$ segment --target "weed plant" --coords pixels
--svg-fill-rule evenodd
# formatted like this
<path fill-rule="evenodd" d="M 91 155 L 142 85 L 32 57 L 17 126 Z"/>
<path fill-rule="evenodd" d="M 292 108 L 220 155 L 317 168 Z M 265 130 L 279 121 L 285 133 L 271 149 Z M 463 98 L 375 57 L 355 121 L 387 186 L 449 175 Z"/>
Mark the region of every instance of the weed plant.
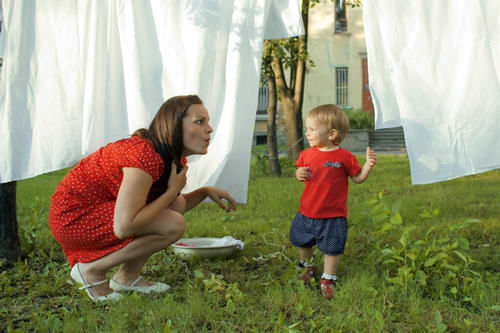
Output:
<path fill-rule="evenodd" d="M 165 281 L 172 286 L 172 291 L 159 295 L 126 294 L 118 303 L 93 304 L 69 277 L 70 268 L 59 245 L 51 236 L 47 221 L 50 197 L 65 170 L 18 182 L 18 215 L 23 258 L 13 265 L 0 261 L 0 331 L 17 332 L 31 331 L 52 332 L 268 332 L 500 332 L 499 269 L 500 201 L 498 197 L 500 170 L 439 183 L 415 186 L 410 184 L 408 161 L 406 155 L 381 155 L 368 181 L 360 185 L 351 183 L 348 202 L 350 231 L 347 246 L 339 267 L 339 285 L 333 300 L 324 300 L 317 285 L 307 286 L 297 279 L 297 252 L 288 239 L 289 224 L 297 210 L 303 185 L 294 178 L 294 163 L 281 159 L 284 177 L 268 176 L 266 159 L 253 158 L 250 175 L 248 201 L 234 213 L 226 214 L 214 204 L 202 204 L 186 214 L 187 226 L 185 237 L 221 237 L 230 235 L 245 242 L 245 248 L 229 258 L 206 260 L 195 258 L 188 262 L 181 261 L 170 248 L 155 254 L 147 263 L 143 275 L 152 280 Z M 317 264 L 322 268 L 322 255 L 315 249 Z"/>

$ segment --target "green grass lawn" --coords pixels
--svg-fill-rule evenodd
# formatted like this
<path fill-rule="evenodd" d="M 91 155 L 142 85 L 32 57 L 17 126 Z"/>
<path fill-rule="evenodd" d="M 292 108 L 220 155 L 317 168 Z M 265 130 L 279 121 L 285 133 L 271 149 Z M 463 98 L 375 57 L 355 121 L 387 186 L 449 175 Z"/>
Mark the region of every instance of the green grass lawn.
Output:
<path fill-rule="evenodd" d="M 13 266 L 0 263 L 0 331 L 165 332 L 265 332 L 354 332 L 358 331 L 423 332 L 500 332 L 500 260 L 499 256 L 500 224 L 500 170 L 429 185 L 411 185 L 407 155 L 380 155 L 378 164 L 366 183 L 358 185 L 351 182 L 348 204 L 350 229 L 347 247 L 340 264 L 338 289 L 332 301 L 323 299 L 317 285 L 305 286 L 297 278 L 297 253 L 288 240 L 290 222 L 297 210 L 303 184 L 295 180 L 293 163 L 283 160 L 284 177 L 267 176 L 266 158 L 252 160 L 248 204 L 238 206 L 238 211 L 226 214 L 213 204 L 203 204 L 186 214 L 187 226 L 185 237 L 221 237 L 230 235 L 245 242 L 245 249 L 226 259 L 181 261 L 169 249 L 153 255 L 142 273 L 149 279 L 164 281 L 174 287 L 170 293 L 150 296 L 127 294 L 119 303 L 94 305 L 69 277 L 70 268 L 59 246 L 51 236 L 47 221 L 50 196 L 65 170 L 18 182 L 17 197 L 20 235 L 24 257 Z M 316 249 L 316 257 L 321 266 L 322 256 Z"/>

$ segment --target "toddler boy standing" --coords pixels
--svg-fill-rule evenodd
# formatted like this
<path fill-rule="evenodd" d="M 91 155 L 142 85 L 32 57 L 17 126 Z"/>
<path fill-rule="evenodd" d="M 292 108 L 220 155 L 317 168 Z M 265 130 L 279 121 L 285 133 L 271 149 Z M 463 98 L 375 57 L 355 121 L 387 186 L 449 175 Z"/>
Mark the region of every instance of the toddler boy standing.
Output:
<path fill-rule="evenodd" d="M 348 177 L 358 184 L 365 181 L 377 162 L 376 152 L 367 147 L 365 164 L 361 167 L 353 153 L 338 146 L 349 132 L 349 121 L 344 112 L 337 106 L 333 104 L 325 104 L 312 109 L 306 119 L 307 130 L 306 135 L 310 148 L 302 151 L 296 163 L 297 167 L 296 175 L 297 179 L 305 183 L 305 188 L 301 197 L 299 211 L 292 222 L 290 230 L 290 239 L 293 245 L 297 246 L 300 259 L 300 267 L 306 267 L 306 272 L 299 277 L 307 283 L 317 270 L 312 260 L 313 254 L 312 246 L 317 245 L 319 250 L 324 253 L 324 271 L 320 281 L 322 294 L 326 299 L 331 299 L 336 285 L 336 274 L 340 256 L 344 250 L 348 231 L 347 218 L 347 211 Z"/>

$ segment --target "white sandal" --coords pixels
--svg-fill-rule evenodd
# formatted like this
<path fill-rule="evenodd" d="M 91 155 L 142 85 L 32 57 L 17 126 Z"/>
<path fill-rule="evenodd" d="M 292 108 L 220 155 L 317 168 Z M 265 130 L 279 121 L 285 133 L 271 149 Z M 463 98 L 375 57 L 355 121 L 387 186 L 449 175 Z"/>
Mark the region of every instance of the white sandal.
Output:
<path fill-rule="evenodd" d="M 82 274 L 81 273 L 78 266 L 79 263 L 76 263 L 72 268 L 70 274 L 73 280 L 83 285 L 79 290 L 85 290 L 90 299 L 94 302 L 99 302 L 111 300 L 116 301 L 120 300 L 123 296 L 119 293 L 114 291 L 112 293 L 105 295 L 96 297 L 91 294 L 89 289 L 102 284 L 108 282 L 108 279 L 93 283 L 86 284 Z"/>
<path fill-rule="evenodd" d="M 119 283 L 112 279 L 111 279 L 109 284 L 110 288 L 116 291 L 135 291 L 139 293 L 143 293 L 148 294 L 154 292 L 160 293 L 166 291 L 170 289 L 169 285 L 164 283 L 158 282 L 153 285 L 149 286 L 145 286 L 141 287 L 135 285 L 143 278 L 140 276 L 130 285 L 126 285 Z"/>

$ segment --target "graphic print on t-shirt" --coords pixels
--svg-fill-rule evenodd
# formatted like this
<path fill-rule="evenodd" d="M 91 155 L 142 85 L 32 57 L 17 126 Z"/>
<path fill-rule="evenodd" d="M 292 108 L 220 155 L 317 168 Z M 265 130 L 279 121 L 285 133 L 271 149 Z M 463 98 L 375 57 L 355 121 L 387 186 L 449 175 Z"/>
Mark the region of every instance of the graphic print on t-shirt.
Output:
<path fill-rule="evenodd" d="M 330 167 L 341 168 L 342 166 L 341 162 L 337 161 L 333 162 L 329 161 L 326 161 L 323 165 L 323 166 L 328 167 Z"/>

